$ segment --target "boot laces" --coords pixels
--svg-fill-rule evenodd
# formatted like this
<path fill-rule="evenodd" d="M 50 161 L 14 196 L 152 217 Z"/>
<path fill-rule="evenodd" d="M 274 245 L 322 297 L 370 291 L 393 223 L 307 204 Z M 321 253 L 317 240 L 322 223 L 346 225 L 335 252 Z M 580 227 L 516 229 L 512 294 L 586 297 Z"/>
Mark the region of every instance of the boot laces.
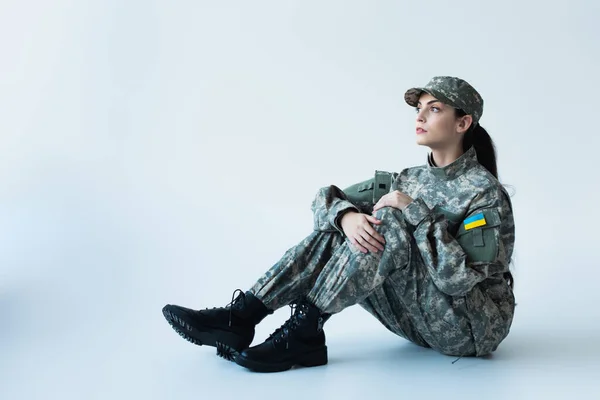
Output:
<path fill-rule="evenodd" d="M 287 349 L 289 345 L 289 337 L 290 331 L 294 331 L 300 324 L 300 321 L 305 318 L 308 311 L 308 306 L 305 304 L 296 305 L 298 304 L 290 304 L 290 318 L 280 327 L 275 330 L 267 339 L 268 340 L 272 339 L 278 343 L 285 339 Z"/>
<path fill-rule="evenodd" d="M 229 307 L 229 327 L 233 326 L 232 325 L 232 313 L 234 308 L 240 310 L 244 308 L 246 301 L 246 296 L 243 290 L 239 289 L 237 289 L 233 292 L 232 296 L 232 300 L 227 306 L 226 304 L 226 308 Z M 238 293 L 237 297 L 236 298 L 236 293 Z"/>

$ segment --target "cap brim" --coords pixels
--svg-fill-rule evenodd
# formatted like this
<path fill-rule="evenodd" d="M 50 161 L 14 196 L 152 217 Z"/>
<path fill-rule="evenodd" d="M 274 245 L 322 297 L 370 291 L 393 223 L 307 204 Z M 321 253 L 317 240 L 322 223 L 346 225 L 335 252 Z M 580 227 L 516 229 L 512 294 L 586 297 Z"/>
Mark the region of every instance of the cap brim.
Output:
<path fill-rule="evenodd" d="M 405 100 L 407 104 L 413 107 L 417 107 L 420 96 L 424 93 L 428 93 L 430 95 L 434 97 L 443 103 L 451 106 L 456 107 L 455 103 L 449 99 L 442 93 L 438 91 L 429 89 L 421 88 L 411 88 L 404 93 Z"/>
<path fill-rule="evenodd" d="M 405 93 L 404 98 L 407 104 L 413 107 L 417 107 L 419 99 L 422 93 L 427 91 L 422 88 L 410 88 L 412 89 L 408 89 Z"/>

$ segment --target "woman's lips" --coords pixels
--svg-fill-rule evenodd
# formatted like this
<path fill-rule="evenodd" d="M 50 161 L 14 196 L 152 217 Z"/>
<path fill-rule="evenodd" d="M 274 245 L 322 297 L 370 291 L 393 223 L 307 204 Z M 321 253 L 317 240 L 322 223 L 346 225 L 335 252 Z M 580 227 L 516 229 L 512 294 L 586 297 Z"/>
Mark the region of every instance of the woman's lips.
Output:
<path fill-rule="evenodd" d="M 427 131 L 421 128 L 416 128 L 416 133 L 418 134 L 422 134 L 427 132 Z"/>

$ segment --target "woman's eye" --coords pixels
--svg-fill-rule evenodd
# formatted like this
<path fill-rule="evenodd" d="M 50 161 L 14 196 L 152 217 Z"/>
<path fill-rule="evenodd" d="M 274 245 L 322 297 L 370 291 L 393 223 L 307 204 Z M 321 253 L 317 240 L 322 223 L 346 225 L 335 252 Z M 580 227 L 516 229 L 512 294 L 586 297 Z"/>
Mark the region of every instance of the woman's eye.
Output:
<path fill-rule="evenodd" d="M 419 113 L 420 109 L 421 108 L 416 107 L 418 108 L 415 108 L 415 112 L 418 113 Z"/>
<path fill-rule="evenodd" d="M 435 107 L 431 107 L 431 110 L 435 112 L 438 112 L 439 110 L 439 108 L 434 106 Z"/>

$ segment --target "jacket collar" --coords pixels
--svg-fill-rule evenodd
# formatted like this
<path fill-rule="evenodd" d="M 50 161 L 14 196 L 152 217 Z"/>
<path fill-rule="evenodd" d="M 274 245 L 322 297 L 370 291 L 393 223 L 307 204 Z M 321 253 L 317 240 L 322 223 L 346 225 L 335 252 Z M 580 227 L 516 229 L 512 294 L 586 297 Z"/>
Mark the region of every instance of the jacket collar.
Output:
<path fill-rule="evenodd" d="M 437 167 L 434 163 L 433 158 L 433 154 L 429 153 L 427 157 L 427 169 L 431 174 L 440 179 L 449 180 L 456 178 L 464 173 L 474 165 L 478 163 L 475 148 L 472 146 L 458 158 L 456 160 L 444 167 Z"/>

